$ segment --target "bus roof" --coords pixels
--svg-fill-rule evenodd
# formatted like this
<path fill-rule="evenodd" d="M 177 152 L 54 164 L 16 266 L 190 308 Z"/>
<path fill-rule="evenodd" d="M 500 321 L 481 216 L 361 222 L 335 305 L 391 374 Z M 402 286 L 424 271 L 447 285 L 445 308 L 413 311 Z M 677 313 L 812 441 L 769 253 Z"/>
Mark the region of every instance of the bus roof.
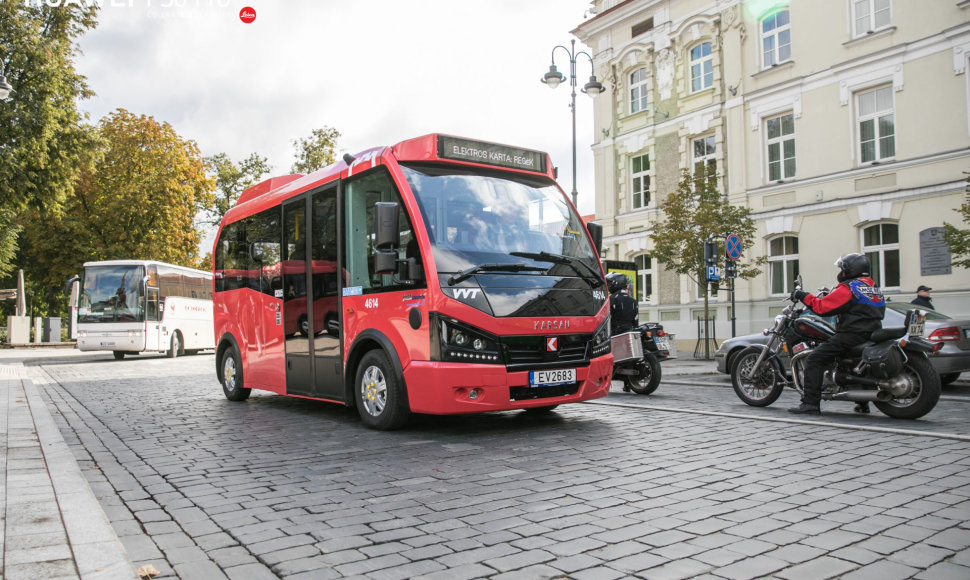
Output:
<path fill-rule="evenodd" d="M 500 169 L 517 173 L 543 176 L 555 181 L 555 170 L 547 153 L 535 150 L 441 134 L 430 134 L 402 141 L 390 147 L 376 147 L 362 151 L 354 156 L 349 155 L 329 166 L 307 175 L 294 174 L 270 178 L 248 188 L 242 192 L 234 207 L 227 212 L 227 216 L 238 213 L 237 208 L 259 199 L 258 208 L 239 211 L 246 215 L 261 210 L 300 192 L 307 191 L 342 176 L 349 177 L 355 173 L 373 167 L 379 159 L 389 154 L 399 162 L 422 162 L 452 164 Z"/>
<path fill-rule="evenodd" d="M 154 260 L 145 260 L 129 259 L 127 260 L 114 260 L 94 261 L 84 262 L 83 267 L 107 266 L 128 265 L 158 265 L 205 274 L 211 278 L 213 272 L 199 270 L 192 268 L 163 262 Z"/>

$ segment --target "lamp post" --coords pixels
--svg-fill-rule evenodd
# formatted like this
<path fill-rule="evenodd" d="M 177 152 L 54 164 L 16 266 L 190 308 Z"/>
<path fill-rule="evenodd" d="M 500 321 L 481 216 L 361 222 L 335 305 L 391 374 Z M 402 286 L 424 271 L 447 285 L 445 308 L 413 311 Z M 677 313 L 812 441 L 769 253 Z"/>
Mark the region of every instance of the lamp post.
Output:
<path fill-rule="evenodd" d="M 570 68 L 571 101 L 570 106 L 572 117 L 572 168 L 573 186 L 571 194 L 573 199 L 573 204 L 578 207 L 578 192 L 576 188 L 576 88 L 577 84 L 576 75 L 576 60 L 578 56 L 583 55 L 589 59 L 592 73 L 593 73 L 593 58 L 582 50 L 578 54 L 575 50 L 575 39 L 572 39 L 570 49 L 558 44 L 552 51 L 550 70 L 543 77 L 541 81 L 554 90 L 565 80 L 565 76 L 559 72 L 555 64 L 556 49 L 563 49 L 569 57 Z M 591 74 L 589 81 L 584 86 L 582 91 L 591 97 L 595 97 L 603 91 L 603 86 L 596 78 L 595 74 Z"/>
<path fill-rule="evenodd" d="M 5 101 L 13 90 L 13 87 L 8 83 L 6 78 L 4 75 L 4 70 L 2 61 L 0 61 L 0 101 Z"/>

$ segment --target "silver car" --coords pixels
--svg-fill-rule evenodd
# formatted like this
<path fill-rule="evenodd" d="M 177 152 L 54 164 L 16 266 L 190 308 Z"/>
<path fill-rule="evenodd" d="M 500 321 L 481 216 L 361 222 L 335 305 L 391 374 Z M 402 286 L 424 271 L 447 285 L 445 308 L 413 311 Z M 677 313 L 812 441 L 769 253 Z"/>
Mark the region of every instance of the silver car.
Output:
<path fill-rule="evenodd" d="M 931 363 L 940 375 L 942 385 L 947 385 L 957 380 L 961 372 L 970 371 L 970 320 L 955 320 L 945 314 L 932 310 L 926 310 L 925 333 L 927 338 L 935 342 L 943 342 L 943 348 L 930 356 Z M 729 375 L 735 358 L 746 346 L 766 343 L 767 337 L 760 333 L 726 339 L 714 354 L 717 370 Z M 906 311 L 917 307 L 911 304 L 888 302 L 883 323 L 884 327 L 903 327 Z M 787 367 L 787 353 L 781 352 L 782 362 Z"/>

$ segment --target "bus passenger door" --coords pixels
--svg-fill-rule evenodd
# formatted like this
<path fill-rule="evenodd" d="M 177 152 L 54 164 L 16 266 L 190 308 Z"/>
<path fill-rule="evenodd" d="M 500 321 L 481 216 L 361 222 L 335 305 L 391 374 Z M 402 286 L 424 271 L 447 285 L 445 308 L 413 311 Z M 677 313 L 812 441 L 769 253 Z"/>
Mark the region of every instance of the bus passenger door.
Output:
<path fill-rule="evenodd" d="M 344 400 L 342 376 L 341 321 L 339 306 L 340 278 L 337 245 L 337 186 L 333 185 L 313 193 L 311 205 L 310 237 L 311 243 L 311 274 L 313 334 L 311 338 L 314 363 L 314 396 L 334 400 Z"/>
<path fill-rule="evenodd" d="M 145 350 L 150 352 L 160 350 L 162 327 L 161 320 L 162 316 L 160 298 L 159 281 L 157 269 L 156 265 L 149 265 L 147 273 L 146 289 L 145 334 Z"/>
<path fill-rule="evenodd" d="M 311 365 L 310 330 L 312 326 L 309 297 L 312 291 L 309 287 L 310 281 L 307 276 L 309 239 L 307 226 L 307 196 L 300 196 L 283 205 L 283 238 L 282 259 L 283 281 L 283 316 L 285 356 L 286 394 L 312 395 L 313 388 Z"/>

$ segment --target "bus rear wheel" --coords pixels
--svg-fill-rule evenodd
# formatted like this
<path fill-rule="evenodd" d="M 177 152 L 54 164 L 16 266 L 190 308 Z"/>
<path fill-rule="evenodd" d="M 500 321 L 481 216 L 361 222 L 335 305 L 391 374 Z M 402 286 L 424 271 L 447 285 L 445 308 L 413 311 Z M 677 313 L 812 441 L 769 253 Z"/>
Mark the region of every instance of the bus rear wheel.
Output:
<path fill-rule="evenodd" d="M 125 351 L 113 351 L 113 355 L 116 360 L 120 360 L 124 359 L 125 355 Z"/>
<path fill-rule="evenodd" d="M 392 430 L 405 426 L 410 416 L 403 384 L 399 384 L 391 364 L 386 354 L 380 350 L 371 350 L 363 356 L 357 369 L 354 392 L 356 406 L 361 420 L 367 427 L 378 430 Z"/>
<path fill-rule="evenodd" d="M 243 374 L 240 357 L 237 351 L 234 347 L 229 347 L 224 351 L 220 365 L 220 373 L 219 377 L 226 398 L 231 401 L 243 401 L 249 398 L 252 389 L 244 388 Z"/>

